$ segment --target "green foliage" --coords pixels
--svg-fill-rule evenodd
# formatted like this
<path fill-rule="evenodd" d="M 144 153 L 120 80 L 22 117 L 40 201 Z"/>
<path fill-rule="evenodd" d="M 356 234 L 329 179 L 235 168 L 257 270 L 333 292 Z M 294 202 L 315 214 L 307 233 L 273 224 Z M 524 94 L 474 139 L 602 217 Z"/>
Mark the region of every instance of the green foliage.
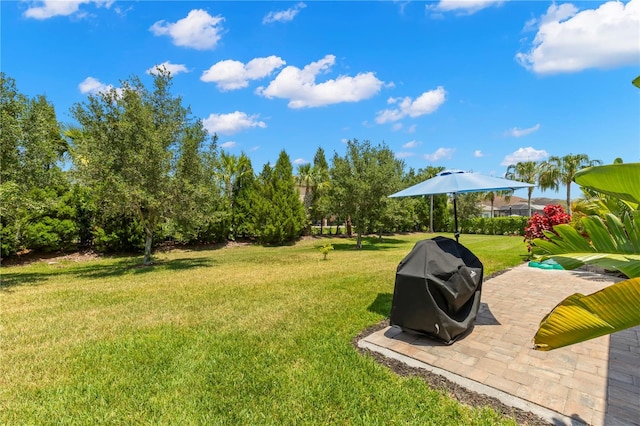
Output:
<path fill-rule="evenodd" d="M 589 236 L 589 241 L 569 225 L 558 225 L 553 228 L 557 235 L 552 232 L 544 232 L 549 240 L 535 239 L 533 253 L 544 258 L 552 258 L 566 269 L 574 269 L 585 264 L 597 265 L 610 270 L 617 270 L 630 277 L 640 277 L 640 211 L 636 211 L 631 215 L 625 215 L 624 221 L 611 214 L 607 215 L 606 222 L 596 215 L 583 218 L 584 229 Z"/>
<path fill-rule="evenodd" d="M 640 163 L 629 163 L 625 164 L 615 164 L 596 167 L 585 169 L 575 173 L 575 182 L 588 190 L 594 191 L 614 198 L 627 203 L 628 208 L 633 209 L 638 209 L 640 202 L 640 185 L 638 184 L 640 173 Z"/>
<path fill-rule="evenodd" d="M 552 156 L 546 161 L 539 164 L 538 178 L 540 189 L 552 189 L 558 191 L 560 186 L 566 186 L 566 201 L 568 214 L 571 214 L 571 184 L 575 175 L 579 170 L 601 164 L 601 160 L 591 160 L 587 154 L 569 154 L 562 157 Z"/>
<path fill-rule="evenodd" d="M 219 156 L 214 159 L 214 175 L 216 179 L 215 185 L 220 187 L 220 193 L 222 202 L 220 206 L 223 230 L 223 238 L 233 240 L 237 237 L 247 237 L 247 226 L 243 223 L 249 214 L 247 199 L 247 191 L 252 188 L 254 179 L 253 170 L 250 159 L 243 152 L 239 157 L 221 150 Z"/>
<path fill-rule="evenodd" d="M 527 161 L 523 162 L 519 162 L 514 165 L 509 165 L 505 174 L 506 179 L 514 180 L 532 184 L 536 183 L 540 174 L 540 163 L 533 161 Z M 527 195 L 528 201 L 528 216 L 531 216 L 531 200 L 534 187 L 529 187 Z M 544 189 L 549 188 L 543 182 L 540 186 Z"/>
<path fill-rule="evenodd" d="M 509 216 L 511 217 L 504 217 L 484 218 L 480 217 L 476 218 L 461 220 L 460 223 L 460 232 L 470 234 L 499 235 L 524 235 L 524 230 L 527 224 L 528 217 Z"/>
<path fill-rule="evenodd" d="M 393 201 L 387 196 L 398 190 L 401 182 L 403 163 L 394 158 L 393 152 L 384 144 L 374 147 L 367 141 L 359 143 L 356 139 L 347 142 L 347 152 L 343 158 L 335 153 L 330 174 L 332 182 L 330 193 L 335 211 L 342 217 L 350 217 L 353 225 L 358 233 L 356 247 L 360 248 L 362 233 L 369 229 L 380 228 L 384 225 L 387 210 Z"/>
<path fill-rule="evenodd" d="M 145 237 L 144 230 L 139 222 L 136 218 L 122 214 L 111 215 L 113 216 L 102 215 L 96 223 L 92 231 L 93 243 L 94 248 L 99 252 L 104 253 L 112 253 L 123 252 L 128 253 L 141 251 L 144 247 L 145 243 Z"/>
<path fill-rule="evenodd" d="M 74 164 L 81 182 L 93 188 L 104 212 L 113 215 L 120 214 L 136 217 L 145 234 L 145 263 L 150 263 L 154 232 L 167 218 L 176 217 L 175 205 L 195 205 L 190 202 L 186 203 L 179 195 L 192 194 L 191 202 L 201 188 L 180 171 L 193 169 L 196 177 L 202 172 L 197 153 L 206 136 L 201 122 L 190 118 L 188 109 L 183 106 L 181 98 L 173 96 L 170 92 L 172 81 L 169 72 L 163 68 L 153 72 L 153 88 L 148 90 L 137 76 L 121 82 L 121 87 L 89 96 L 87 102 L 76 104 L 72 110 L 73 117 L 80 123 L 80 128 L 67 133 L 73 142 Z M 183 209 L 181 220 L 186 218 L 188 210 Z"/>
<path fill-rule="evenodd" d="M 308 222 L 306 216 L 303 204 L 300 200 L 298 191 L 295 185 L 290 158 L 283 150 L 279 156 L 278 160 L 273 168 L 268 164 L 265 165 L 261 174 L 258 179 L 256 189 L 253 193 L 251 230 L 259 242 L 265 244 L 281 244 L 292 241 L 300 237 Z"/>
<path fill-rule="evenodd" d="M 469 219 L 480 216 L 482 212 L 480 205 L 481 193 L 474 192 L 472 193 L 456 194 L 457 211 L 459 220 Z M 453 215 L 453 206 L 451 203 L 450 212 Z"/>
<path fill-rule="evenodd" d="M 320 246 L 320 251 L 323 255 L 323 260 L 327 260 L 327 257 L 330 251 L 334 250 L 334 248 L 332 244 L 330 243 L 325 243 L 321 248 Z"/>
<path fill-rule="evenodd" d="M 551 257 L 568 270 L 587 264 L 621 272 L 631 279 L 617 283 L 591 295 L 574 294 L 565 299 L 544 318 L 534 338 L 535 349 L 548 350 L 580 342 L 640 324 L 640 316 L 637 308 L 640 302 L 640 245 L 640 209 L 623 213 L 621 218 L 609 212 L 603 218 L 599 216 L 586 216 L 582 220 L 587 238 L 568 225 L 554 226 L 554 232 L 544 231 L 549 241 L 536 238 L 534 252 L 543 259 Z M 624 167 L 620 164 L 583 169 L 575 175 L 576 183 L 588 184 L 591 190 L 602 192 L 636 206 L 640 204 L 640 195 L 637 191 L 637 169 Z"/>
<path fill-rule="evenodd" d="M 43 95 L 30 99 L 18 92 L 14 80 L 0 72 L 0 103 L 1 107 L 0 130 L 0 196 L 2 200 L 0 207 L 2 243 L 2 257 L 8 257 L 23 249 L 39 249 L 51 251 L 69 247 L 75 239 L 75 230 L 73 224 L 73 211 L 65 211 L 66 194 L 69 188 L 65 174 L 60 167 L 67 149 L 66 142 L 62 139 L 54 108 Z"/>
<path fill-rule="evenodd" d="M 309 209 L 310 217 L 312 223 L 320 222 L 322 224 L 324 219 L 332 213 L 331 200 L 329 196 L 329 192 L 331 185 L 329 172 L 329 168 L 323 148 L 319 146 L 314 156 L 312 171 L 313 181 L 313 186 L 311 194 L 311 204 Z"/>

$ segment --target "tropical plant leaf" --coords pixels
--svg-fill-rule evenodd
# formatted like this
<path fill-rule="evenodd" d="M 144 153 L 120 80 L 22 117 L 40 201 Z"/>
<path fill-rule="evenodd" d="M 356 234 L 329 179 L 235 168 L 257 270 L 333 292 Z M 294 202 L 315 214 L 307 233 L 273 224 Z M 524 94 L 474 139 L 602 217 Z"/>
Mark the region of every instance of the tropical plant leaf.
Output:
<path fill-rule="evenodd" d="M 640 211 L 634 211 L 629 214 L 625 215 L 623 219 L 624 225 L 628 233 L 629 240 L 631 244 L 633 252 L 640 253 Z"/>
<path fill-rule="evenodd" d="M 534 349 L 544 351 L 550 350 L 581 342 L 635 326 L 640 325 L 640 278 L 636 278 L 614 284 L 590 295 L 574 294 L 566 298 L 559 304 L 541 321 L 540 326 L 533 339 Z"/>
<path fill-rule="evenodd" d="M 617 270 L 630 277 L 640 277 L 640 238 L 640 229 L 637 224 L 640 220 L 640 214 L 633 213 L 633 221 L 625 215 L 624 222 L 619 220 L 615 215 L 608 214 L 606 223 L 599 216 L 590 216 L 582 219 L 585 229 L 590 238 L 590 242 L 569 225 L 558 225 L 553 228 L 557 234 L 548 231 L 544 231 L 548 240 L 536 239 L 532 242 L 534 246 L 533 254 L 539 256 L 541 260 L 551 258 L 557 262 L 566 269 L 574 269 L 585 264 L 593 264 L 609 270 Z"/>
<path fill-rule="evenodd" d="M 632 82 L 632 84 L 639 88 L 640 88 L 640 76 L 636 77 Z"/>
<path fill-rule="evenodd" d="M 576 173 L 573 180 L 579 185 L 599 192 L 605 194 L 610 195 L 631 203 L 637 209 L 640 199 L 640 163 L 628 163 L 624 164 L 616 164 L 592 167 L 583 169 Z"/>
<path fill-rule="evenodd" d="M 591 243 L 594 247 L 596 251 L 602 252 L 617 253 L 620 251 L 615 242 L 604 221 L 598 216 L 590 216 L 583 218 L 582 222 L 586 232 L 591 240 Z"/>
<path fill-rule="evenodd" d="M 554 260 L 564 268 L 569 270 L 578 268 L 586 264 L 593 265 L 612 271 L 618 271 L 629 277 L 640 277 L 640 254 L 625 254 L 603 253 L 574 253 L 576 252 L 542 256 L 541 260 L 550 258 Z"/>
<path fill-rule="evenodd" d="M 623 222 L 615 215 L 609 212 L 606 216 L 606 223 L 612 238 L 613 238 L 615 246 L 617 247 L 619 251 L 627 253 L 631 253 L 640 252 L 635 249 L 628 236 L 624 228 Z"/>

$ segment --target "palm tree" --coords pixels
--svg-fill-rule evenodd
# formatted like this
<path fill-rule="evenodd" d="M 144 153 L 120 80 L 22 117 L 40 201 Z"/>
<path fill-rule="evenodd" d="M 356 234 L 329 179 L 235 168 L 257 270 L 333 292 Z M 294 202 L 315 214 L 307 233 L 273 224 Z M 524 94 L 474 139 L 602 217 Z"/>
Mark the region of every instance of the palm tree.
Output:
<path fill-rule="evenodd" d="M 226 201 L 229 207 L 230 224 L 231 229 L 234 221 L 234 199 L 239 187 L 242 178 L 248 174 L 253 173 L 250 161 L 246 154 L 242 153 L 239 157 L 221 150 L 219 161 L 217 167 L 216 175 L 221 181 Z M 233 237 L 234 229 L 229 230 L 232 239 Z"/>
<path fill-rule="evenodd" d="M 524 162 L 518 162 L 517 164 L 508 166 L 505 176 L 506 179 L 514 180 L 532 184 L 536 184 L 537 179 L 538 179 L 540 163 L 533 161 L 526 161 Z M 534 187 L 528 187 L 528 216 L 531 217 L 531 200 Z"/>
<path fill-rule="evenodd" d="M 484 197 L 482 198 L 486 201 L 490 201 L 491 203 L 491 216 L 493 219 L 494 215 L 494 203 L 497 196 L 502 196 L 505 200 L 505 201 L 509 202 L 511 197 L 513 193 L 513 191 L 508 190 L 506 191 L 492 191 L 485 193 Z"/>
<path fill-rule="evenodd" d="M 587 154 L 568 154 L 563 157 L 553 156 L 540 165 L 539 178 L 539 184 L 541 189 L 552 189 L 557 192 L 560 186 L 566 186 L 566 200 L 568 212 L 571 215 L 571 184 L 576 173 L 580 170 L 584 168 L 602 164 L 601 160 L 591 160 Z"/>
<path fill-rule="evenodd" d="M 314 184 L 314 175 L 313 170 L 310 163 L 305 164 L 298 165 L 298 173 L 296 177 L 296 183 L 300 186 L 305 188 L 304 196 L 303 197 L 305 210 L 308 215 L 310 207 L 312 198 L 312 192 Z"/>

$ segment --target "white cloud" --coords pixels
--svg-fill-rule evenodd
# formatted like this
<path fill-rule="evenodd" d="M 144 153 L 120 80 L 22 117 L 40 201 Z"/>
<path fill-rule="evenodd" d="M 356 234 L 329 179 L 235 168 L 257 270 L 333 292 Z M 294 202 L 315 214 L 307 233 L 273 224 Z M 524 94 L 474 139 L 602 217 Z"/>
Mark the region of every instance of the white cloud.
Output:
<path fill-rule="evenodd" d="M 416 124 L 412 124 L 406 131 L 406 133 L 415 133 L 416 129 Z"/>
<path fill-rule="evenodd" d="M 298 158 L 293 161 L 293 164 L 298 165 L 308 164 L 310 162 L 302 158 Z"/>
<path fill-rule="evenodd" d="M 410 157 L 415 155 L 415 153 L 411 152 L 399 152 L 395 153 L 395 158 L 401 159 Z"/>
<path fill-rule="evenodd" d="M 233 141 L 228 141 L 226 142 L 221 144 L 220 147 L 223 148 L 228 149 L 236 147 L 238 145 L 237 142 Z"/>
<path fill-rule="evenodd" d="M 346 144 L 348 143 L 349 139 L 345 138 L 341 138 L 340 142 Z"/>
<path fill-rule="evenodd" d="M 525 148 L 520 148 L 513 153 L 506 156 L 505 157 L 501 164 L 503 166 L 515 165 L 519 162 L 532 161 L 538 161 L 546 159 L 549 155 L 547 151 L 543 150 L 537 150 L 532 147 L 527 147 Z"/>
<path fill-rule="evenodd" d="M 587 9 L 579 12 L 573 4 L 551 5 L 545 14 L 538 20 L 527 23 L 527 27 L 538 25 L 538 30 L 529 51 L 517 54 L 516 59 L 522 66 L 538 74 L 566 72 L 575 72 L 590 68 L 610 68 L 640 63 L 640 0 L 632 0 L 625 4 L 618 1 L 610 1 L 601 5 L 596 9 Z"/>
<path fill-rule="evenodd" d="M 155 22 L 149 29 L 157 36 L 168 35 L 172 38 L 175 45 L 180 46 L 203 50 L 215 48 L 221 37 L 222 28 L 220 24 L 225 19 L 221 16 L 210 16 L 206 11 L 199 9 L 195 9 L 190 11 L 186 17 L 174 23 L 168 23 L 163 20 Z"/>
<path fill-rule="evenodd" d="M 389 98 L 387 103 L 397 105 L 397 108 L 388 109 L 378 112 L 376 119 L 377 124 L 382 124 L 400 120 L 408 116 L 413 118 L 435 112 L 444 102 L 446 98 L 446 92 L 442 86 L 433 90 L 425 92 L 413 101 L 410 97 L 400 98 Z"/>
<path fill-rule="evenodd" d="M 406 149 L 412 149 L 417 147 L 421 145 L 422 143 L 422 142 L 414 140 L 413 140 L 404 144 L 402 147 Z"/>
<path fill-rule="evenodd" d="M 270 99 L 274 97 L 289 99 L 288 107 L 293 108 L 316 107 L 344 102 L 357 102 L 371 97 L 378 93 L 383 85 L 382 81 L 377 79 L 373 72 L 360 73 L 353 77 L 341 75 L 335 79 L 331 79 L 321 83 L 316 83 L 317 74 L 328 72 L 335 63 L 335 55 L 327 55 L 319 61 L 310 63 L 302 69 L 292 66 L 286 66 L 266 88 L 260 86 L 255 92 Z"/>
<path fill-rule="evenodd" d="M 260 149 L 260 146 L 254 146 L 248 149 L 250 150 L 247 151 L 251 152 L 254 152 Z"/>
<path fill-rule="evenodd" d="M 483 157 L 486 155 L 480 150 L 475 150 L 474 153 L 474 157 L 479 158 Z"/>
<path fill-rule="evenodd" d="M 539 130 L 541 126 L 540 125 L 539 123 L 529 128 L 521 129 L 515 127 L 505 132 L 505 135 L 515 137 L 520 137 L 528 135 L 533 133 Z"/>
<path fill-rule="evenodd" d="M 86 13 L 80 12 L 80 5 L 92 3 L 99 7 L 103 6 L 108 8 L 113 4 L 114 0 L 69 0 L 65 1 L 55 0 L 46 0 L 33 2 L 32 4 L 24 13 L 25 16 L 29 18 L 44 20 L 56 16 L 83 15 Z"/>
<path fill-rule="evenodd" d="M 392 131 L 398 131 L 402 129 L 403 128 L 403 124 L 401 123 L 396 123 L 392 125 Z"/>
<path fill-rule="evenodd" d="M 166 61 L 160 64 L 157 64 L 150 68 L 145 72 L 148 74 L 155 74 L 157 68 L 164 68 L 169 71 L 172 76 L 174 76 L 180 73 L 185 73 L 189 72 L 189 71 L 184 64 L 174 64 L 168 61 Z"/>
<path fill-rule="evenodd" d="M 428 11 L 433 10 L 441 12 L 452 12 L 452 11 L 470 15 L 478 11 L 488 7 L 501 5 L 505 0 L 440 0 L 437 5 L 427 5 L 426 7 Z"/>
<path fill-rule="evenodd" d="M 243 88 L 248 86 L 249 80 L 256 80 L 270 75 L 275 69 L 280 68 L 287 63 L 279 57 L 272 55 L 273 56 L 252 59 L 246 65 L 241 62 L 233 60 L 224 60 L 217 63 L 212 66 L 202 74 L 201 81 L 217 83 L 217 86 L 220 90 L 225 91 Z"/>
<path fill-rule="evenodd" d="M 107 92 L 114 87 L 111 85 L 107 85 L 101 82 L 93 77 L 88 77 L 78 85 L 80 92 L 84 94 L 94 94 L 102 92 Z"/>
<path fill-rule="evenodd" d="M 456 150 L 451 148 L 447 148 L 439 147 L 434 153 L 430 154 L 426 154 L 424 155 L 424 159 L 433 162 L 437 161 L 441 159 L 446 159 L 448 160 L 452 158 L 452 155 L 455 151 Z"/>
<path fill-rule="evenodd" d="M 263 24 L 266 24 L 276 22 L 289 22 L 293 20 L 300 10 L 306 7 L 306 3 L 300 2 L 293 7 L 283 11 L 273 12 L 269 12 L 263 19 Z"/>
<path fill-rule="evenodd" d="M 203 125 L 211 134 L 215 133 L 224 134 L 233 134 L 245 129 L 256 127 L 265 128 L 266 124 L 262 121 L 258 121 L 258 115 L 248 115 L 244 112 L 236 111 L 235 112 L 226 114 L 210 114 L 209 117 L 203 120 Z"/>

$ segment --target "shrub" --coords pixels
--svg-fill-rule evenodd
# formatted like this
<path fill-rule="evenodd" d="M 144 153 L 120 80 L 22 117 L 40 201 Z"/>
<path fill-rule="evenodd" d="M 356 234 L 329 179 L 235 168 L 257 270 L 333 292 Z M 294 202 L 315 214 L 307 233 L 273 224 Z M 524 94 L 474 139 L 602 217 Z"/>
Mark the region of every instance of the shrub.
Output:
<path fill-rule="evenodd" d="M 528 217 L 520 217 L 513 216 L 511 217 L 479 218 L 467 219 L 460 221 L 460 229 L 462 233 L 466 233 L 490 235 L 524 235 L 524 229 L 527 223 Z"/>
<path fill-rule="evenodd" d="M 320 251 L 323 255 L 323 260 L 327 260 L 327 257 L 330 251 L 334 250 L 334 248 L 331 243 L 325 243 L 321 248 L 320 246 Z"/>
<path fill-rule="evenodd" d="M 528 243 L 529 252 L 533 244 L 532 241 L 537 238 L 546 239 L 548 240 L 543 231 L 550 231 L 556 233 L 552 230 L 554 226 L 560 224 L 568 224 L 571 220 L 571 216 L 565 212 L 561 205 L 548 205 L 544 207 L 543 214 L 536 213 L 530 218 L 526 228 L 524 241 Z"/>
<path fill-rule="evenodd" d="M 47 252 L 70 249 L 74 247 L 74 243 L 77 237 L 77 226 L 71 219 L 61 219 L 48 217 L 44 217 L 37 222 L 26 225 L 23 231 L 23 240 L 27 248 L 34 250 Z"/>

